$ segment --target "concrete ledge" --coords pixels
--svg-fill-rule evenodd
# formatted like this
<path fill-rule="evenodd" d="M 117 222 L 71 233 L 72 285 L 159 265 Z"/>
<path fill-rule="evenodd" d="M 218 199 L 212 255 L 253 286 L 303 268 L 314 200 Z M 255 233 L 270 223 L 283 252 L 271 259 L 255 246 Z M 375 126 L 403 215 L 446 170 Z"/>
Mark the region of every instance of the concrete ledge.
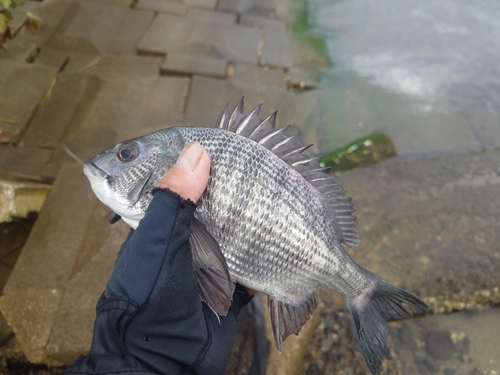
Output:
<path fill-rule="evenodd" d="M 10 221 L 15 218 L 26 218 L 30 212 L 39 212 L 41 209 L 51 189 L 51 185 L 40 183 L 16 181 L 4 180 L 0 179 L 0 223 Z"/>

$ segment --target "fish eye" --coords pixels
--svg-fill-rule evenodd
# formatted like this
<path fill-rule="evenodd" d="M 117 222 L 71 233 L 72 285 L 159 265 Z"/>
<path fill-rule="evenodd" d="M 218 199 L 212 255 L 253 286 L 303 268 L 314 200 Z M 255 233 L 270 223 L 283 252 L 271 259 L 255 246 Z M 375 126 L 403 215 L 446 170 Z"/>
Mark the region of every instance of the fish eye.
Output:
<path fill-rule="evenodd" d="M 139 147 L 134 143 L 125 143 L 118 148 L 117 155 L 118 159 L 123 162 L 129 162 L 135 160 L 139 154 Z"/>

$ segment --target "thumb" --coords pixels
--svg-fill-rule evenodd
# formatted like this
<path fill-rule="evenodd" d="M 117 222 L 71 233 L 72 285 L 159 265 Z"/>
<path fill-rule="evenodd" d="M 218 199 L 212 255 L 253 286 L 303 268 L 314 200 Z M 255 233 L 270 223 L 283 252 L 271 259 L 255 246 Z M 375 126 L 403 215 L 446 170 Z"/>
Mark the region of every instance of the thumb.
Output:
<path fill-rule="evenodd" d="M 178 194 L 185 199 L 189 199 L 196 203 L 204 191 L 208 182 L 210 170 L 210 158 L 208 154 L 201 145 L 195 142 L 188 143 L 180 154 L 175 165 L 162 177 L 157 186 L 160 188 L 166 188 Z"/>

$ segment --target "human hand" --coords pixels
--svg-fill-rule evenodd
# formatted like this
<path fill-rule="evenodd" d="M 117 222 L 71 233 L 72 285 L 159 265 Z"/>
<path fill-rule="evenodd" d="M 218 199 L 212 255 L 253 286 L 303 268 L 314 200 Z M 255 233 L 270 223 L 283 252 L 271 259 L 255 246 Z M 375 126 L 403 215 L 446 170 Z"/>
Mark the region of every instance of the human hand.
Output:
<path fill-rule="evenodd" d="M 207 186 L 210 170 L 210 158 L 207 152 L 197 142 L 192 142 L 187 144 L 179 156 L 177 162 L 161 179 L 158 184 L 158 188 L 166 188 L 178 194 L 185 199 L 189 199 L 196 203 Z"/>

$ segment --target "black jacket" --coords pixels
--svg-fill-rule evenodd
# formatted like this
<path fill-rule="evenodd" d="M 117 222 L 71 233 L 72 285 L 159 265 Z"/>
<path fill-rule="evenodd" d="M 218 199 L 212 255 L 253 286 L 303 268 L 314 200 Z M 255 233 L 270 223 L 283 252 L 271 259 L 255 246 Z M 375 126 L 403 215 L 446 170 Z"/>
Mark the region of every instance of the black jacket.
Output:
<path fill-rule="evenodd" d="M 190 234 L 190 225 L 196 206 L 190 201 L 184 201 L 178 195 L 157 188 L 152 202 L 136 230 L 130 232 L 119 253 L 113 273 L 97 305 L 97 313 L 91 350 L 87 356 L 81 355 L 67 371 L 68 374 L 206 374 L 215 375 L 223 373 L 229 358 L 235 338 L 236 318 L 243 305 L 247 304 L 251 298 L 242 287 L 238 287 L 234 293 L 232 306 L 227 316 L 218 317 L 199 299 L 197 279 L 193 268 L 188 242 Z"/>

